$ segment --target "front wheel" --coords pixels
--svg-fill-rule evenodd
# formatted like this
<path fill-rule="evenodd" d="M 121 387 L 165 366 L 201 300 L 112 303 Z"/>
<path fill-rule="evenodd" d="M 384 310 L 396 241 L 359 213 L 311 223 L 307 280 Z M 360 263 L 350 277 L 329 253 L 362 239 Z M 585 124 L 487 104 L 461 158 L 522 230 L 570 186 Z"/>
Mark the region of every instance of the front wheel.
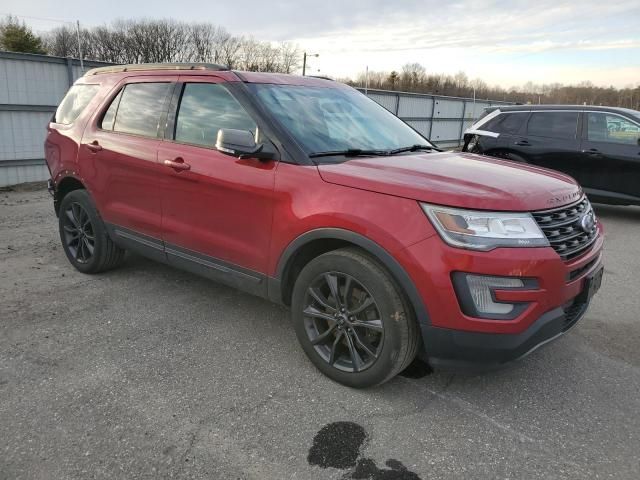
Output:
<path fill-rule="evenodd" d="M 292 303 L 293 320 L 298 339 L 307 355 L 317 368 L 334 380 L 350 387 L 363 388 L 380 384 L 390 379 L 407 367 L 415 357 L 419 340 L 417 326 L 413 314 L 391 276 L 373 259 L 360 250 L 349 248 L 330 252 L 317 257 L 304 267 L 297 279 L 294 289 Z"/>

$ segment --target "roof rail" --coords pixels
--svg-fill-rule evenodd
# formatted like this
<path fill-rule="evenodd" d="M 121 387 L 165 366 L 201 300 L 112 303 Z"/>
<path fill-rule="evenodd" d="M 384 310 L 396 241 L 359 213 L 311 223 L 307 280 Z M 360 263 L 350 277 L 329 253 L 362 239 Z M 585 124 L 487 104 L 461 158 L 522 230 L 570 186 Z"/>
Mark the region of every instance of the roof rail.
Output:
<path fill-rule="evenodd" d="M 170 70 L 204 70 L 219 71 L 230 70 L 225 66 L 209 63 L 143 63 L 139 64 L 134 64 L 116 65 L 96 68 L 89 70 L 85 73 L 85 76 L 103 74 L 124 72 L 145 71 Z"/>

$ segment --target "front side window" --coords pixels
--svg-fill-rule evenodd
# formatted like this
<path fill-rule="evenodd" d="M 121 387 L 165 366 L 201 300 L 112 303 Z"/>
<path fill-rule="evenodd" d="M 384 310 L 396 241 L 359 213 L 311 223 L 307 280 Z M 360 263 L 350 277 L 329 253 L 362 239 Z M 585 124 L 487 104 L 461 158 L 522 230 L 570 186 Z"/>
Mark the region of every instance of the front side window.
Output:
<path fill-rule="evenodd" d="M 54 116 L 54 123 L 69 124 L 73 123 L 80 114 L 97 93 L 99 89 L 99 85 L 79 84 L 71 87 L 58 107 Z"/>
<path fill-rule="evenodd" d="M 577 130 L 578 112 L 533 112 L 528 123 L 528 135 L 550 138 L 563 139 L 575 139 Z"/>
<path fill-rule="evenodd" d="M 225 87 L 219 84 L 209 83 L 187 83 L 184 87 L 176 120 L 175 135 L 175 141 L 206 146 L 215 146 L 219 129 L 233 129 L 251 131 L 255 136 L 257 128 L 255 123 L 244 109 Z"/>
<path fill-rule="evenodd" d="M 383 107 L 359 92 L 348 88 L 335 88 L 269 84 L 249 84 L 248 86 L 267 110 L 295 139 L 300 146 L 309 154 L 342 151 L 350 149 L 375 150 L 389 150 L 416 145 L 429 145 L 428 141 Z"/>
<path fill-rule="evenodd" d="M 170 88 L 171 83 L 135 83 L 127 85 L 119 96 L 115 99 L 102 121 L 102 128 L 112 126 L 113 131 L 151 137 L 156 137 L 160 120 L 165 104 L 165 100 Z M 111 106 L 118 104 L 112 117 Z"/>
<path fill-rule="evenodd" d="M 587 136 L 589 141 L 637 145 L 640 137 L 640 126 L 620 116 L 610 114 L 589 112 L 587 115 Z"/>

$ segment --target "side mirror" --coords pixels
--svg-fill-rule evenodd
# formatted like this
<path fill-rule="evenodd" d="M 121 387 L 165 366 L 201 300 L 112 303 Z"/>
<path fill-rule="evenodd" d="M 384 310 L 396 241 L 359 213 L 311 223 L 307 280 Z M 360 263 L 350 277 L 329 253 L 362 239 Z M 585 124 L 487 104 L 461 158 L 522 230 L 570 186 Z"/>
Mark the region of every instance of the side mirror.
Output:
<path fill-rule="evenodd" d="M 224 153 L 241 158 L 250 158 L 269 159 L 273 158 L 273 154 L 269 152 L 263 152 L 263 144 L 256 144 L 254 136 L 250 131 L 234 129 L 219 129 L 217 136 L 217 140 L 215 145 L 216 149 Z"/>

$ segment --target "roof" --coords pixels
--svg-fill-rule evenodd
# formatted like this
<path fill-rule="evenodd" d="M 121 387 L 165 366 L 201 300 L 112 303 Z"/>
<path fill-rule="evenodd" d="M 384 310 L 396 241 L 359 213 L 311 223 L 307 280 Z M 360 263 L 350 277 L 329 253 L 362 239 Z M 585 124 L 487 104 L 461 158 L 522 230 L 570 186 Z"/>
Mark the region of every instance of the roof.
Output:
<path fill-rule="evenodd" d="M 346 87 L 346 85 L 324 77 L 306 76 L 278 73 L 256 72 L 233 71 L 243 82 L 250 83 L 264 83 L 290 85 L 299 85 L 323 87 L 330 87 L 337 88 Z"/>
<path fill-rule="evenodd" d="M 202 74 L 217 72 L 228 72 L 225 78 L 229 81 L 241 81 L 247 83 L 260 83 L 330 87 L 338 88 L 343 87 L 347 88 L 346 85 L 334 81 L 325 77 L 303 76 L 279 73 L 253 72 L 230 70 L 225 66 L 208 63 L 143 63 L 135 64 L 113 65 L 91 69 L 85 73 L 84 77 L 91 77 L 96 75 L 132 72 L 152 72 L 156 74 L 160 74 L 165 71 L 197 71 Z"/>
<path fill-rule="evenodd" d="M 506 112 L 511 111 L 539 111 L 562 110 L 572 110 L 581 111 L 583 110 L 598 111 L 620 113 L 624 113 L 628 115 L 640 116 L 640 112 L 639 111 L 618 107 L 603 106 L 581 105 L 566 105 L 556 104 L 554 105 L 519 105 L 501 106 L 497 107 L 502 111 Z M 490 107 L 494 110 L 496 107 Z"/>

